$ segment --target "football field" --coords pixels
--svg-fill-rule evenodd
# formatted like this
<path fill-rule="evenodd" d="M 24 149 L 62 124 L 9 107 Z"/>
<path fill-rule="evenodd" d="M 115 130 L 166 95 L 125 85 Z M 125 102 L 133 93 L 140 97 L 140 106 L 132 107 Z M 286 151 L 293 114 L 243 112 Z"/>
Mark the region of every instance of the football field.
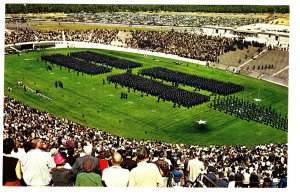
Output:
<path fill-rule="evenodd" d="M 94 76 L 74 72 L 54 64 L 51 70 L 47 70 L 45 63 L 40 60 L 41 54 L 51 54 L 56 53 L 67 54 L 74 51 L 93 51 L 131 60 L 142 63 L 142 67 L 133 69 L 133 74 L 137 74 L 140 69 L 159 66 L 186 73 L 214 79 L 243 85 L 246 89 L 233 95 L 253 103 L 255 98 L 262 99 L 258 104 L 274 108 L 283 115 L 288 115 L 288 89 L 278 85 L 240 75 L 186 62 L 174 63 L 179 61 L 169 59 L 115 51 L 87 49 L 52 49 L 25 53 L 21 55 L 5 55 L 4 85 L 5 95 L 23 102 L 27 105 L 52 114 L 56 116 L 70 120 L 88 127 L 95 128 L 128 138 L 163 141 L 174 143 L 181 143 L 205 145 L 237 145 L 242 144 L 248 146 L 266 143 L 287 143 L 287 132 L 253 121 L 249 122 L 227 114 L 209 108 L 210 101 L 191 108 L 181 107 L 173 108 L 173 102 L 157 102 L 157 97 L 145 95 L 141 98 L 141 92 L 134 92 L 120 86 L 115 87 L 114 83 L 102 82 L 110 75 L 124 73 L 125 70 L 113 68 L 112 72 Z M 40 93 L 53 100 L 49 100 L 21 87 L 16 85 L 20 80 L 25 86 L 35 90 L 39 89 Z M 128 93 L 128 99 L 120 99 L 121 92 Z M 200 119 L 208 122 L 206 126 L 201 126 L 197 123 Z M 55 87 L 55 81 L 62 81 L 63 88 Z M 180 87 L 191 91 L 195 88 L 179 85 Z M 209 95 L 212 93 L 201 90 L 201 94 Z M 8 87 L 12 88 L 13 92 L 8 92 Z"/>

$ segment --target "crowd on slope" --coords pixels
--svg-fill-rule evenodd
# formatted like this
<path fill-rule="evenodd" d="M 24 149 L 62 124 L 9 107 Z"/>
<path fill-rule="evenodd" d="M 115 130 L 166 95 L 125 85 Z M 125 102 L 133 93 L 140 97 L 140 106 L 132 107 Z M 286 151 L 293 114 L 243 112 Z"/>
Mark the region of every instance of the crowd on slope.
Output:
<path fill-rule="evenodd" d="M 4 97 L 3 164 L 3 185 L 8 186 L 99 186 L 158 187 L 189 186 L 199 180 L 200 174 L 201 185 L 208 187 L 267 187 L 287 187 L 287 144 L 266 144 L 256 145 L 250 148 L 243 146 L 203 146 L 169 143 L 152 140 L 138 140 L 121 137 L 96 129 L 82 126 L 66 119 L 61 119 L 50 114 L 30 107 L 9 97 Z M 41 168 L 36 169 L 37 165 Z"/>
<path fill-rule="evenodd" d="M 62 35 L 61 31 L 39 31 L 23 29 L 23 30 L 14 31 L 8 32 L 5 31 L 5 45 L 9 44 L 13 44 L 25 42 L 29 42 L 48 41 L 61 41 L 62 39 Z"/>
<path fill-rule="evenodd" d="M 131 38 L 127 38 L 125 42 L 128 48 L 148 50 L 150 51 L 159 52 L 176 55 L 183 57 L 204 61 L 219 62 L 218 56 L 219 56 L 226 52 L 234 50 L 238 47 L 240 49 L 246 48 L 250 45 L 262 47 L 264 45 L 259 45 L 255 42 L 250 43 L 238 38 L 227 38 L 219 36 L 215 37 L 206 35 L 200 35 L 192 33 L 183 33 L 172 30 L 167 32 L 147 31 L 133 30 L 135 31 L 125 31 L 131 35 Z M 113 30 L 97 29 L 95 30 L 76 30 L 54 31 L 32 31 L 24 30 L 8 32 L 5 32 L 5 44 L 10 44 L 33 41 L 43 41 L 47 40 L 54 41 L 60 41 L 64 40 L 69 41 L 81 41 L 111 45 L 111 41 L 118 40 L 117 36 L 120 30 Z"/>
<path fill-rule="evenodd" d="M 198 60 L 205 61 L 217 62 L 218 56 L 222 54 L 229 45 L 235 45 L 236 39 L 231 38 L 219 37 L 214 37 L 206 35 L 202 35 L 187 33 L 182 33 L 175 31 L 162 32 L 148 31 L 141 31 L 137 30 L 132 32 L 132 39 L 126 39 L 126 43 L 129 48 L 141 49 L 170 54 L 177 55 L 183 57 L 190 58 Z"/>
<path fill-rule="evenodd" d="M 118 34 L 119 30 L 115 30 L 99 29 L 94 29 L 90 30 L 65 30 L 64 32 L 66 41 L 81 41 L 103 44 L 108 44 L 108 45 L 115 39 L 117 34 Z"/>

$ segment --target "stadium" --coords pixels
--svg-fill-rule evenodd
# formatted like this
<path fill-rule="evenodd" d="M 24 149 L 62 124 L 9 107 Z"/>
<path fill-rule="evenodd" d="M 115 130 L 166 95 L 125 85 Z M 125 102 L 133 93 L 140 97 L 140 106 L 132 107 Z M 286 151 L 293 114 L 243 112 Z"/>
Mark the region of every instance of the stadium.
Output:
<path fill-rule="evenodd" d="M 115 186 L 121 182 L 104 172 L 114 167 L 118 157 L 123 158 L 118 166 L 128 170 L 128 180 L 125 187 L 154 187 L 134 180 L 141 163 L 155 164 L 155 170 L 161 171 L 156 185 L 163 187 L 189 187 L 208 188 L 212 187 L 255 188 L 282 188 L 287 186 L 288 91 L 289 71 L 289 6 L 181 6 L 123 5 L 65 5 L 49 6 L 45 4 L 6 4 L 4 75 L 4 128 L 3 133 L 4 165 L 12 161 L 19 166 L 24 178 L 11 179 L 9 169 L 3 169 L 3 185 L 44 186 L 80 186 L 78 176 L 83 173 L 86 178 L 92 173 L 101 179 L 96 186 Z M 38 150 L 48 155 L 50 163 L 47 182 L 29 178 L 37 170 L 29 170 L 31 153 Z M 62 167 L 73 177 L 68 184 L 61 182 L 62 176 L 58 170 Z M 85 171 L 84 163 L 92 163 L 86 159 L 95 159 L 91 170 Z M 129 168 L 126 164 L 129 160 L 136 165 Z M 106 160 L 107 166 L 102 168 L 101 160 Z M 59 164 L 56 159 L 64 160 Z"/>

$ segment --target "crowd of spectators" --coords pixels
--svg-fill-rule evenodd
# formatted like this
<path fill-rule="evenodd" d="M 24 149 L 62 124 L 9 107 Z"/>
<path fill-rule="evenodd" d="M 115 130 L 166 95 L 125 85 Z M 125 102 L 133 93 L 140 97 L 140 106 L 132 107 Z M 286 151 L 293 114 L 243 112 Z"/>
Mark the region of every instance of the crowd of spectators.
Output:
<path fill-rule="evenodd" d="M 177 185 L 183 187 L 197 179 L 198 173 L 204 178 L 211 178 L 215 183 L 220 183 L 220 179 L 225 180 L 225 187 L 287 187 L 287 155 L 288 144 L 267 144 L 255 145 L 249 148 L 242 145 L 236 146 L 225 145 L 221 146 L 203 146 L 174 143 L 168 143 L 152 140 L 138 140 L 121 137 L 96 129 L 86 127 L 65 119 L 61 119 L 46 112 L 40 111 L 8 97 L 4 97 L 4 119 L 3 144 L 4 157 L 15 158 L 13 167 L 5 158 L 3 164 L 5 169 L 3 177 L 6 178 L 4 185 L 20 185 L 20 171 L 17 166 L 21 166 L 23 178 L 21 184 L 26 186 L 43 185 L 53 186 L 58 185 L 71 186 L 76 185 L 100 186 L 119 183 L 124 184 L 124 178 L 128 178 L 128 172 L 119 170 L 113 173 L 106 168 L 111 167 L 117 169 L 127 169 L 129 173 L 129 181 L 126 186 L 149 186 L 153 187 L 164 186 L 164 175 L 159 174 L 162 168 L 166 175 L 169 169 L 172 180 L 170 187 Z M 159 169 L 150 164 L 162 165 L 157 163 L 158 159 L 166 161 L 169 165 Z M 37 164 L 42 164 L 44 168 L 41 172 L 36 168 L 34 172 L 30 171 Z M 205 186 L 217 187 L 212 182 L 208 183 L 206 179 L 202 179 Z M 34 160 L 30 161 L 29 157 L 36 153 Z M 73 171 L 77 170 L 78 181 Z M 81 177 L 91 179 L 82 181 Z M 100 178 L 106 182 L 99 183 Z M 119 163 L 122 156 L 123 162 Z M 125 174 L 120 177 L 120 172 Z M 18 170 L 19 174 L 13 174 Z M 93 161 L 85 159 L 95 159 Z M 9 164 L 10 168 L 6 169 Z"/>
<path fill-rule="evenodd" d="M 26 30 L 22 30 L 7 32 L 5 30 L 5 45 L 9 44 L 13 44 L 25 42 L 29 42 L 48 41 L 61 41 L 62 39 L 62 32 L 60 31 L 44 31 L 28 30 L 24 29 Z"/>
<path fill-rule="evenodd" d="M 106 44 L 109 45 L 115 39 L 117 34 L 118 34 L 119 30 L 115 30 L 99 29 L 94 29 L 90 30 L 65 30 L 64 32 L 66 41 L 82 41 L 102 44 Z"/>
<path fill-rule="evenodd" d="M 219 62 L 218 56 L 222 55 L 225 52 L 233 51 L 237 48 L 241 49 L 246 48 L 250 45 L 258 47 L 263 47 L 255 42 L 246 42 L 240 38 L 229 38 L 218 36 L 215 37 L 201 34 L 201 35 L 193 33 L 185 33 L 174 31 L 174 30 L 165 32 L 153 31 L 147 31 L 136 30 L 132 31 L 124 31 L 131 35 L 125 39 L 125 46 L 129 48 L 147 50 L 155 52 L 159 52 L 176 55 L 183 57 L 204 61 Z M 69 41 L 81 41 L 111 45 L 112 41 L 118 40 L 118 36 L 119 30 L 95 29 L 97 30 L 76 30 L 54 31 L 34 31 L 22 30 L 9 32 L 5 32 L 5 44 L 10 44 L 33 41 L 43 41 L 47 40 L 52 41 L 60 41 L 64 40 Z"/>
<path fill-rule="evenodd" d="M 224 52 L 226 47 L 230 45 L 234 46 L 236 39 L 231 38 L 219 37 L 214 37 L 206 35 L 201 35 L 189 33 L 183 33 L 175 31 L 162 32 L 150 31 L 143 31 L 137 30 L 131 32 L 132 38 L 126 40 L 127 47 L 131 48 L 148 50 L 156 52 L 161 52 L 163 53 L 177 55 L 183 57 L 190 58 L 198 60 L 205 61 L 217 62 L 219 56 Z"/>
<path fill-rule="evenodd" d="M 153 67 L 155 68 L 141 69 L 140 74 L 144 76 L 144 75 L 168 81 L 173 83 L 176 85 L 181 84 L 190 86 L 195 87 L 195 90 L 200 89 L 206 90 L 211 92 L 215 94 L 226 95 L 227 95 L 245 90 L 244 89 L 243 85 L 239 85 L 229 82 L 224 82 L 213 79 L 206 78 L 184 73 L 182 72 L 175 71 L 162 67 Z"/>
<path fill-rule="evenodd" d="M 92 75 L 102 74 L 104 73 L 111 72 L 111 69 L 105 66 L 102 66 L 98 65 L 85 61 L 76 59 L 76 58 L 70 56 L 66 56 L 61 54 L 54 54 L 50 55 L 43 55 L 42 54 L 41 59 L 43 63 L 45 60 L 46 66 L 48 61 L 51 64 L 55 64 L 61 66 L 67 67 L 69 70 L 70 72 L 70 69 L 84 73 Z"/>
<path fill-rule="evenodd" d="M 246 25 L 257 23 L 262 23 L 266 20 L 264 18 L 254 17 L 244 17 L 222 16 L 201 16 L 182 14 L 162 14 L 140 13 L 131 13 L 129 12 L 125 13 L 113 12 L 115 13 L 103 12 L 101 13 L 70 13 L 67 17 L 53 18 L 54 21 L 59 22 L 78 22 L 91 23 L 114 24 L 130 25 L 165 26 L 170 26 L 177 27 L 175 26 L 196 27 L 200 27 L 204 25 L 225 26 L 230 26 L 230 27 Z"/>
<path fill-rule="evenodd" d="M 142 66 L 142 64 L 137 62 L 131 61 L 132 60 L 121 59 L 117 57 L 107 55 L 89 51 L 84 51 L 86 52 L 74 52 L 70 53 L 70 56 L 81 59 L 86 61 L 98 63 L 103 64 L 114 67 L 120 69 L 130 69 L 140 67 Z"/>
<path fill-rule="evenodd" d="M 175 108 L 177 103 L 178 107 L 183 106 L 189 108 L 203 103 L 209 101 L 209 96 L 204 95 L 194 92 L 189 91 L 179 88 L 175 86 L 171 86 L 164 84 L 161 82 L 146 78 L 126 72 L 126 73 L 115 75 L 111 75 L 107 77 L 108 82 L 115 83 L 115 85 L 119 84 L 123 87 L 128 87 L 129 91 L 131 88 L 134 90 L 140 91 L 148 96 L 149 94 L 158 97 L 158 103 L 160 100 L 165 101 L 170 101 L 174 103 L 173 107 Z"/>

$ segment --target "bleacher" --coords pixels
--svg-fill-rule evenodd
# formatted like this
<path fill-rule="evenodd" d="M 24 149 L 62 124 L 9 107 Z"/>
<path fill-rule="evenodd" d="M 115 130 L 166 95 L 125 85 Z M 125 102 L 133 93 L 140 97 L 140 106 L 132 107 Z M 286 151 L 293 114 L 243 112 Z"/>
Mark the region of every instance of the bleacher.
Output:
<path fill-rule="evenodd" d="M 249 45 L 248 49 L 244 49 L 242 50 L 238 49 L 235 51 L 230 51 L 220 56 L 219 57 L 219 64 L 225 65 L 228 66 L 233 66 L 237 67 L 249 60 L 253 56 L 257 55 L 258 54 L 257 49 L 256 47 L 250 46 Z M 216 67 L 217 66 L 219 65 L 215 63 Z M 247 55 L 247 58 L 244 57 Z"/>
<path fill-rule="evenodd" d="M 251 68 L 251 71 L 254 65 L 255 67 L 255 71 L 265 74 L 267 74 L 272 75 L 288 66 L 289 62 L 289 58 L 288 53 L 287 51 L 273 50 L 267 50 L 267 51 L 260 55 L 254 60 L 250 62 L 244 66 L 242 67 L 245 69 L 249 68 L 249 71 Z M 266 65 L 273 65 L 273 68 L 271 69 L 265 68 Z M 258 70 L 258 66 L 260 67 Z M 261 67 L 263 66 L 264 68 Z"/>
<path fill-rule="evenodd" d="M 290 79 L 289 78 L 289 69 L 286 69 L 284 70 L 275 76 L 281 78 L 282 78 L 286 80 Z"/>
<path fill-rule="evenodd" d="M 289 52 L 282 50 L 269 50 L 266 48 L 262 48 L 262 52 L 260 54 L 257 47 L 250 46 L 248 49 L 232 51 L 225 53 L 219 57 L 219 63 L 213 63 L 212 65 L 218 68 L 231 71 L 235 73 L 237 69 L 240 75 L 241 74 L 256 78 L 268 80 L 272 82 L 280 83 L 286 86 L 288 85 L 288 80 Z"/>

